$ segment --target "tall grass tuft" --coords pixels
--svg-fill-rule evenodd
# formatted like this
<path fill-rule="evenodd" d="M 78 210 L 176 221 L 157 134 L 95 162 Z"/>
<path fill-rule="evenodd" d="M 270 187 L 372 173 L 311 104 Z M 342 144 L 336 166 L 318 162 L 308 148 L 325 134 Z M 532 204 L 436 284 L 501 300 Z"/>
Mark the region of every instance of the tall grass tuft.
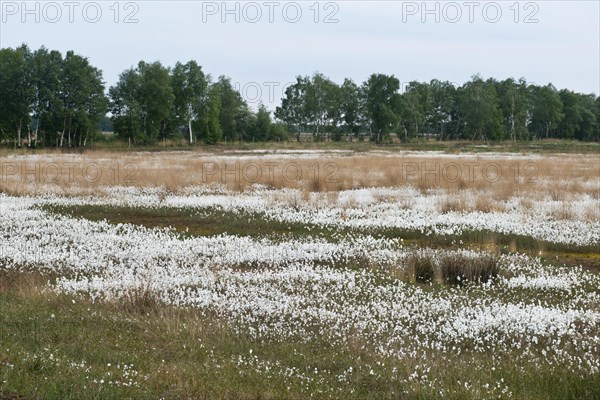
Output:
<path fill-rule="evenodd" d="M 459 254 L 448 254 L 441 257 L 439 264 L 441 280 L 448 284 L 461 285 L 468 282 L 487 282 L 494 278 L 498 275 L 499 268 L 495 257 L 491 255 L 482 255 L 475 257 L 467 256 Z"/>
<path fill-rule="evenodd" d="M 119 308 L 120 308 L 129 313 L 145 315 L 160 308 L 162 304 L 158 298 L 151 292 L 149 288 L 144 287 L 140 287 L 135 289 L 131 289 L 123 298 L 117 301 Z"/>
<path fill-rule="evenodd" d="M 499 273 L 499 269 L 496 256 L 489 254 L 480 254 L 476 255 L 451 252 L 439 254 L 429 254 L 421 252 L 416 252 L 407 257 L 403 276 L 410 282 L 415 283 L 429 283 L 436 282 L 441 284 L 456 285 L 462 285 L 466 283 L 485 283 L 496 277 Z"/>
<path fill-rule="evenodd" d="M 407 269 L 408 277 L 411 282 L 424 283 L 428 283 L 433 282 L 435 277 L 435 273 L 434 262 L 431 256 L 425 255 L 413 254 L 408 258 L 407 263 Z"/>

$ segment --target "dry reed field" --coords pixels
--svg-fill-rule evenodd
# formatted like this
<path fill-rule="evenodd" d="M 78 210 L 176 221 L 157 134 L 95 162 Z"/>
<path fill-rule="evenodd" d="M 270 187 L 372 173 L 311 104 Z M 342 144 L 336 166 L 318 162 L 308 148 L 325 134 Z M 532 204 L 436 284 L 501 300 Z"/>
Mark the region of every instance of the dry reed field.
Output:
<path fill-rule="evenodd" d="M 382 151 L 357 153 L 350 151 L 229 151 L 219 154 L 203 152 L 155 152 L 113 153 L 102 151 L 89 151 L 83 154 L 48 153 L 31 156 L 9 156 L 2 158 L 2 191 L 18 194 L 33 194 L 37 191 L 50 191 L 67 195 L 81 189 L 102 193 L 102 189 L 109 186 L 162 187 L 167 191 L 175 193 L 186 187 L 204 185 L 219 184 L 238 192 L 257 184 L 277 188 L 290 188 L 316 192 L 324 192 L 379 187 L 413 186 L 422 191 L 441 189 L 455 192 L 467 189 L 484 191 L 504 199 L 516 194 L 539 192 L 561 199 L 570 193 L 598 195 L 598 181 L 600 174 L 600 160 L 596 154 L 545 154 L 541 155 L 492 153 L 484 154 L 447 154 L 439 152 L 390 152 Z"/>
<path fill-rule="evenodd" d="M 595 154 L 566 154 L 528 155 L 491 153 L 482 155 L 466 154 L 457 155 L 431 152 L 373 152 L 359 153 L 339 151 L 274 151 L 254 152 L 232 151 L 217 155 L 201 152 L 113 153 L 100 151 L 81 154 L 49 154 L 25 157 L 7 157 L 0 164 L 0 191 L 15 195 L 40 194 L 108 196 L 109 188 L 121 186 L 140 188 L 162 188 L 165 194 L 178 194 L 191 187 L 217 185 L 239 193 L 258 185 L 276 189 L 292 189 L 302 191 L 306 200 L 311 193 L 330 193 L 323 198 L 334 199 L 338 192 L 374 188 L 415 188 L 423 194 L 439 192 L 446 194 L 436 202 L 442 211 L 471 211 L 492 212 L 506 210 L 506 201 L 517 198 L 522 211 L 532 211 L 533 202 L 548 199 L 555 202 L 552 213 L 556 219 L 586 218 L 592 221 L 600 218 L 600 213 L 595 203 L 585 204 L 583 210 L 573 210 L 573 199 L 583 195 L 596 200 L 600 195 L 600 158 Z M 412 201 L 404 196 L 398 201 L 406 203 Z M 379 195 L 379 201 L 387 200 Z"/>
<path fill-rule="evenodd" d="M 303 399 L 307 398 L 382 399 L 589 399 L 600 398 L 600 160 L 597 154 L 453 153 L 416 151 L 258 150 L 227 150 L 218 152 L 203 151 L 44 153 L 8 153 L 0 158 L 0 308 L 0 398 L 88 398 Z"/>

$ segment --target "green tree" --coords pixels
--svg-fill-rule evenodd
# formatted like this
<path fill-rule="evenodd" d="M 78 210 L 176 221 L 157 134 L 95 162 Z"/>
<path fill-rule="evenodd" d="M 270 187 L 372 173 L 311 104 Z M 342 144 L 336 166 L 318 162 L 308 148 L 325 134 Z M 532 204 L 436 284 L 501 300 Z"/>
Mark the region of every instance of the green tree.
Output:
<path fill-rule="evenodd" d="M 122 72 L 119 77 L 119 81 L 109 89 L 109 97 L 111 100 L 110 110 L 112 115 L 112 122 L 115 134 L 134 142 L 141 141 L 145 139 L 142 126 L 142 105 L 139 100 L 139 91 L 141 84 L 141 78 L 139 73 L 133 67 Z"/>
<path fill-rule="evenodd" d="M 60 101 L 56 113 L 62 120 L 62 128 L 59 134 L 60 140 L 59 144 L 62 148 L 66 134 L 67 144 L 71 148 L 78 135 L 80 144 L 84 134 L 87 136 L 101 118 L 105 114 L 108 103 L 104 95 L 104 84 L 102 80 L 102 72 L 90 64 L 87 58 L 76 54 L 72 51 L 68 51 L 63 61 L 62 65 L 60 85 L 61 89 L 59 97 Z"/>
<path fill-rule="evenodd" d="M 382 135 L 388 134 L 390 130 L 398 121 L 398 117 L 394 110 L 394 108 L 398 101 L 399 80 L 394 75 L 376 74 L 372 74 L 367 81 L 363 83 L 363 87 L 362 94 L 364 98 L 365 117 L 367 118 L 369 130 L 371 137 L 375 139 L 377 143 L 381 143 Z"/>
<path fill-rule="evenodd" d="M 526 81 L 523 77 L 518 81 L 511 78 L 497 83 L 496 87 L 499 99 L 499 104 L 502 115 L 505 137 L 509 138 L 514 141 L 518 139 L 526 139 L 528 136 L 527 124 L 531 113 L 531 104 L 530 95 Z"/>
<path fill-rule="evenodd" d="M 208 113 L 206 121 L 206 144 L 215 144 L 219 142 L 222 136 L 222 129 L 220 124 L 221 100 L 221 96 L 218 85 L 211 85 L 209 89 L 208 98 Z"/>
<path fill-rule="evenodd" d="M 460 98 L 460 103 L 461 113 L 464 117 L 465 129 L 465 133 L 470 136 L 471 140 L 480 139 L 499 139 L 502 134 L 502 119 L 497 96 L 493 81 L 484 82 L 478 74 L 468 82 L 463 85 Z"/>
<path fill-rule="evenodd" d="M 579 140 L 590 141 L 600 139 L 600 120 L 596 113 L 597 102 L 594 94 L 576 94 L 579 98 L 580 114 L 580 118 L 578 126 L 579 128 L 575 133 L 574 137 Z"/>
<path fill-rule="evenodd" d="M 567 89 L 563 89 L 558 92 L 563 107 L 562 110 L 563 117 L 558 124 L 557 129 L 560 137 L 569 138 L 573 138 L 580 128 L 579 124 L 582 122 L 582 109 L 580 103 L 580 97 L 575 93 Z"/>
<path fill-rule="evenodd" d="M 256 115 L 249 109 L 247 105 L 243 105 L 238 111 L 235 117 L 236 134 L 239 142 L 250 140 L 256 136 Z"/>
<path fill-rule="evenodd" d="M 271 123 L 270 127 L 269 136 L 269 140 L 278 141 L 283 141 L 287 140 L 288 136 L 287 134 L 287 130 L 284 124 L 282 123 Z"/>
<path fill-rule="evenodd" d="M 236 123 L 236 117 L 244 107 L 247 107 L 239 92 L 232 86 L 230 78 L 221 75 L 218 80 L 214 85 L 218 90 L 221 103 L 220 106 L 219 118 L 222 134 L 226 138 L 230 140 L 235 140 L 238 130 Z"/>
<path fill-rule="evenodd" d="M 102 80 L 100 71 L 95 69 L 89 70 L 90 76 L 86 88 L 88 95 L 83 102 L 77 109 L 75 116 L 76 128 L 73 139 L 78 138 L 78 146 L 86 146 L 89 139 L 97 130 L 97 125 L 106 114 L 108 108 L 109 102 L 104 93 L 104 84 Z"/>
<path fill-rule="evenodd" d="M 270 112 L 267 109 L 262 103 L 260 103 L 256 115 L 256 126 L 255 133 L 257 141 L 266 141 L 269 137 L 271 122 Z"/>
<path fill-rule="evenodd" d="M 347 140 L 351 142 L 354 134 L 358 133 L 358 129 L 360 125 L 360 101 L 359 96 L 360 94 L 358 86 L 350 79 L 345 79 L 340 89 L 340 111 L 341 117 L 345 125 L 347 137 Z"/>
<path fill-rule="evenodd" d="M 22 144 L 22 133 L 24 129 L 29 130 L 30 113 L 35 94 L 33 89 L 31 73 L 32 73 L 31 64 L 32 55 L 29 49 L 25 44 L 16 49 L 8 48 L 0 50 L 0 128 L 3 137 L 13 138 L 19 148 Z M 10 133 L 15 132 L 14 136 Z"/>
<path fill-rule="evenodd" d="M 141 106 L 142 126 L 146 140 L 152 142 L 158 139 L 164 139 L 167 135 L 166 129 L 168 121 L 173 105 L 174 97 L 173 90 L 171 86 L 169 70 L 159 62 L 148 63 L 141 61 L 138 65 L 138 72 L 140 75 L 140 85 L 137 93 L 139 102 Z"/>
<path fill-rule="evenodd" d="M 563 107 L 561 99 L 556 89 L 551 83 L 547 85 L 539 87 L 533 86 L 533 111 L 532 115 L 531 126 L 537 137 L 545 136 L 548 139 L 557 127 L 563 116 Z"/>
<path fill-rule="evenodd" d="M 63 59 L 61 53 L 55 50 L 49 51 L 44 47 L 42 47 L 33 53 L 32 68 L 32 79 L 34 94 L 32 109 L 34 120 L 33 137 L 36 147 L 38 142 L 41 132 L 45 130 L 50 134 L 45 137 L 44 143 L 51 144 L 52 134 L 57 131 L 56 121 L 61 118 L 56 115 L 61 110 L 61 103 L 59 95 L 61 90 L 62 68 Z M 31 137 L 28 144 L 31 145 Z"/>
<path fill-rule="evenodd" d="M 400 126 L 404 132 L 405 140 L 410 136 L 425 132 L 425 128 L 429 111 L 429 105 L 430 89 L 428 84 L 414 81 L 409 83 L 405 91 L 396 102 L 396 114 L 399 116 Z"/>
<path fill-rule="evenodd" d="M 306 83 L 304 94 L 305 94 L 304 107 L 305 118 L 313 128 L 313 141 L 319 141 L 322 127 L 332 126 L 336 126 L 339 119 L 339 111 L 337 85 L 321 73 L 316 73 Z"/>
<path fill-rule="evenodd" d="M 594 116 L 595 114 L 597 124 L 591 136 L 590 140 L 600 141 L 600 96 L 598 96 L 595 101 L 593 107 L 589 107 L 594 110 Z"/>
<path fill-rule="evenodd" d="M 427 83 L 411 82 L 403 94 L 399 95 L 399 80 L 392 75 L 373 74 L 359 87 L 349 78 L 339 85 L 317 71 L 311 76 L 297 76 L 295 83 L 287 88 L 279 106 L 274 113 L 276 123 L 271 122 L 270 113 L 262 104 L 254 114 L 227 77 L 222 76 L 214 83 L 196 62 L 176 63 L 172 71 L 158 62 L 140 61 L 137 66 L 124 71 L 115 85 L 109 89 L 110 104 L 105 95 L 101 71 L 90 64 L 87 58 L 70 51 L 65 54 L 42 47 L 32 53 L 25 44 L 17 48 L 0 49 L 0 136 L 2 142 L 18 145 L 56 144 L 62 146 L 86 145 L 88 140 L 101 126 L 106 127 L 106 110 L 111 112 L 111 128 L 118 135 L 134 142 L 149 143 L 169 136 L 185 125 L 192 144 L 196 134 L 208 143 L 215 143 L 223 138 L 233 140 L 279 140 L 287 138 L 287 132 L 295 132 L 298 142 L 302 132 L 312 132 L 315 142 L 324 137 L 339 140 L 344 133 L 351 142 L 356 134 L 362 140 L 366 131 L 378 143 L 395 128 L 407 138 L 422 133 L 434 133 L 442 140 L 449 138 L 469 138 L 473 140 L 518 140 L 543 137 L 572 138 L 580 140 L 600 140 L 600 98 L 564 89 L 559 91 L 551 84 L 544 86 L 528 85 L 525 79 L 484 80 L 478 74 L 460 87 L 435 79 Z"/>
<path fill-rule="evenodd" d="M 289 130 L 294 130 L 296 133 L 296 139 L 299 143 L 302 129 L 306 129 L 309 121 L 306 104 L 307 100 L 307 91 L 310 84 L 310 79 L 307 77 L 297 76 L 294 84 L 286 88 L 285 95 L 282 99 L 281 106 L 277 107 L 275 113 L 275 117 L 287 125 Z"/>
<path fill-rule="evenodd" d="M 177 62 L 172 72 L 171 84 L 174 96 L 173 107 L 175 116 L 175 120 L 179 123 L 185 123 L 188 128 L 189 140 L 190 144 L 194 142 L 193 130 L 192 126 L 202 114 L 206 106 L 208 91 L 208 83 L 205 75 L 201 67 L 193 60 L 183 64 Z"/>
<path fill-rule="evenodd" d="M 148 143 L 167 137 L 169 118 L 171 117 L 175 98 L 171 84 L 171 77 L 168 70 L 160 62 L 148 63 L 140 61 L 135 69 L 131 68 L 122 73 L 117 84 L 109 89 L 109 95 L 111 99 L 111 111 L 113 115 L 113 123 L 116 133 L 134 140 L 138 140 Z"/>
<path fill-rule="evenodd" d="M 433 132 L 438 134 L 440 140 L 443 140 L 447 131 L 447 128 L 452 118 L 452 112 L 455 101 L 455 87 L 451 82 L 434 79 L 430 82 L 428 90 L 428 105 L 426 109 L 426 122 L 431 128 Z"/>
<path fill-rule="evenodd" d="M 596 96 L 592 94 L 588 95 L 578 93 L 565 89 L 558 91 L 563 107 L 562 112 L 563 117 L 558 124 L 557 129 L 558 136 L 562 138 L 575 138 L 579 140 L 593 140 L 598 126 L 598 120 L 596 116 L 595 103 Z"/>

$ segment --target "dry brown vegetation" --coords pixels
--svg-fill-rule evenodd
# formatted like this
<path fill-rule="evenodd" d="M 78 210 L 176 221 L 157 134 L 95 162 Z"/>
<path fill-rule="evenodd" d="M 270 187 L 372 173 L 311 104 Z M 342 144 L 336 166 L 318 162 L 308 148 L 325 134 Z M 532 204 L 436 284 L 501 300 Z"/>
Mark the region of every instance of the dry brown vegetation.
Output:
<path fill-rule="evenodd" d="M 460 285 L 466 282 L 487 282 L 497 276 L 499 272 L 498 261 L 496 257 L 492 254 L 483 254 L 475 257 L 449 253 L 440 255 L 436 259 L 432 254 L 415 253 L 409 256 L 404 267 L 404 271 L 400 271 L 400 277 L 405 277 L 408 281 L 413 282 L 425 283 L 436 282 L 441 284 Z"/>
<path fill-rule="evenodd" d="M 500 202 L 488 195 L 482 193 L 476 198 L 475 203 L 474 209 L 478 211 L 486 213 L 497 212 L 501 212 L 505 210 L 504 204 Z"/>
<path fill-rule="evenodd" d="M 504 202 L 518 195 L 524 207 L 532 207 L 529 198 L 537 200 L 550 199 L 560 202 L 567 202 L 574 196 L 585 194 L 599 197 L 600 159 L 594 154 L 580 154 L 510 155 L 494 153 L 482 155 L 415 152 L 367 152 L 361 153 L 341 152 L 301 153 L 271 152 L 267 153 L 245 153 L 233 152 L 217 154 L 194 152 L 152 152 L 114 153 L 103 151 L 88 151 L 82 154 L 43 153 L 33 156 L 7 156 L 0 159 L 0 191 L 16 195 L 47 193 L 104 195 L 104 188 L 111 186 L 163 187 L 166 192 L 176 193 L 187 187 L 210 184 L 219 184 L 236 191 L 243 191 L 258 183 L 275 188 L 293 188 L 305 191 L 304 200 L 308 200 L 308 192 L 331 192 L 370 187 L 394 187 L 411 186 L 426 194 L 441 190 L 453 194 L 439 204 L 443 211 L 459 211 L 472 209 L 487 212 L 503 211 Z M 571 216 L 566 208 L 555 213 L 560 219 Z M 477 197 L 468 201 L 463 195 L 467 191 L 478 193 Z M 586 218 L 597 218 L 599 214 L 592 210 L 583 212 Z"/>
<path fill-rule="evenodd" d="M 23 298 L 36 298 L 43 295 L 43 289 L 47 284 L 48 280 L 54 278 L 51 276 L 45 276 L 37 272 L 12 271 L 10 270 L 0 269 L 0 294 L 11 293 L 15 293 Z"/>
<path fill-rule="evenodd" d="M 559 220 L 569 220 L 574 218 L 575 214 L 572 208 L 569 204 L 562 203 L 559 207 L 555 209 L 552 213 L 553 218 Z"/>
<path fill-rule="evenodd" d="M 596 398 L 598 377 L 582 377 L 578 371 L 529 361 L 530 370 L 515 362 L 522 352 L 517 349 L 502 355 L 470 352 L 470 344 L 451 358 L 436 350 L 395 360 L 382 357 L 369 349 L 367 340 L 353 326 L 342 349 L 317 335 L 315 342 L 260 342 L 230 326 L 224 317 L 200 309 L 164 305 L 144 286 L 115 301 L 93 302 L 85 296 L 69 297 L 44 288 L 56 276 L 10 270 L 0 272 L 0 329 L 4 354 L 0 359 L 5 386 L 0 385 L 0 398 L 16 398 L 21 393 L 28 398 L 90 398 L 282 398 L 304 399 L 307 394 L 338 386 L 354 391 L 345 398 L 386 398 L 405 394 L 407 398 L 440 398 L 439 394 L 426 388 L 423 381 L 410 379 L 420 365 L 433 365 L 429 373 L 441 387 L 454 391 L 453 398 L 481 398 L 484 394 L 463 391 L 464 382 L 507 381 L 517 398 Z M 340 190 L 370 187 L 412 187 L 434 198 L 441 212 L 477 210 L 484 213 L 501 212 L 516 204 L 525 214 L 537 212 L 538 200 L 550 200 L 548 211 L 554 219 L 584 218 L 600 221 L 597 200 L 581 208 L 571 204 L 579 195 L 599 196 L 600 162 L 595 156 L 567 155 L 522 156 L 419 153 L 324 153 L 317 156 L 286 154 L 249 155 L 188 152 L 136 153 L 87 152 L 79 155 L 46 153 L 33 157 L 0 157 L 0 192 L 18 195 L 46 193 L 108 195 L 107 186 L 164 187 L 158 194 L 162 200 L 191 186 L 218 183 L 240 192 L 258 183 L 277 188 L 295 188 L 301 191 L 269 191 L 270 200 L 298 207 L 309 202 L 315 206 L 342 205 L 340 218 L 345 219 L 360 205 L 361 193 L 340 194 Z M 423 293 L 438 289 L 442 300 L 461 289 L 461 295 L 473 296 L 473 304 L 482 304 L 477 296 L 495 291 L 470 291 L 465 282 L 489 282 L 508 273 L 498 268 L 499 254 L 505 250 L 505 239 L 485 233 L 472 238 L 475 249 L 490 252 L 475 256 L 462 252 L 430 252 L 417 249 L 396 265 L 389 267 L 392 277 L 420 284 Z M 329 228 L 256 219 L 249 222 L 232 214 L 192 215 L 173 208 L 143 210 L 83 206 L 69 215 L 96 220 L 106 219 L 150 227 L 174 226 L 198 235 L 228 234 L 264 236 L 268 232 L 330 238 Z M 91 380 L 116 373 L 114 361 L 134 363 L 141 387 L 100 386 Z M 318 369 L 326 379 L 307 386 L 304 381 L 255 369 L 254 364 L 238 364 L 239 360 L 265 360 L 265 364 L 311 374 Z M 423 199 L 384 190 L 371 192 L 374 202 L 398 204 L 402 208 L 411 208 Z M 529 302 L 533 291 L 501 290 L 503 301 Z M 537 255 L 543 245 L 512 235 L 509 252 L 523 251 L 522 239 Z M 411 246 L 426 241 L 429 246 L 458 248 L 441 237 L 405 240 Z M 597 252 L 586 254 L 563 254 L 579 265 L 582 256 L 595 268 L 599 260 Z M 55 354 L 60 362 L 41 364 L 39 355 Z M 449 174 L 456 165 L 474 168 L 472 177 L 466 169 L 456 176 Z M 241 274 L 256 266 L 243 262 L 231 268 Z M 350 368 L 358 369 L 343 385 L 338 377 Z M 383 267 L 367 257 L 363 265 L 374 270 Z M 377 365 L 382 376 L 375 379 L 371 368 L 356 367 Z M 484 177 L 485 164 L 495 169 Z M 531 349 L 546 351 L 545 342 Z M 79 370 L 69 366 L 87 360 Z M 535 163 L 534 174 L 527 167 Z M 60 173 L 52 175 L 56 165 Z M 553 295 L 542 291 L 541 297 Z"/>
<path fill-rule="evenodd" d="M 464 196 L 460 193 L 456 193 L 452 196 L 445 196 L 439 199 L 438 204 L 439 209 L 442 213 L 468 211 L 466 210 L 470 209 L 468 202 Z"/>

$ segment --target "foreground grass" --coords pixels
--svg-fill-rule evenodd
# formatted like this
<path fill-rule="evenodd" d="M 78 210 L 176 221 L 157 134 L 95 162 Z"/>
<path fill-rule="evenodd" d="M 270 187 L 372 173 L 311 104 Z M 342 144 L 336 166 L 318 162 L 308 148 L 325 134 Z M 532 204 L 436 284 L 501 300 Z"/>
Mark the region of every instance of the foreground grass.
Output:
<path fill-rule="evenodd" d="M 564 368 L 547 369 L 531 364 L 519 365 L 510 357 L 502 358 L 489 354 L 464 353 L 451 359 L 441 357 L 435 351 L 401 359 L 384 359 L 364 349 L 361 344 L 350 341 L 344 348 L 335 348 L 326 342 L 259 343 L 241 334 L 235 334 L 218 318 L 189 309 L 174 308 L 143 299 L 133 303 L 92 303 L 85 299 L 68 297 L 44 291 L 43 286 L 51 277 L 23 272 L 0 271 L 0 327 L 0 398 L 82 399 L 147 398 L 244 399 L 303 399 L 307 398 L 384 399 L 433 399 L 442 397 L 453 399 L 477 399 L 489 397 L 489 391 L 478 392 L 477 388 L 500 382 L 494 396 L 506 397 L 502 387 L 509 386 L 515 399 L 591 399 L 600 397 L 600 375 L 582 377 Z M 418 369 L 424 359 L 432 368 L 427 372 Z M 465 381 L 472 389 L 465 390 Z"/>
<path fill-rule="evenodd" d="M 94 221 L 106 220 L 112 224 L 127 223 L 139 225 L 149 228 L 171 228 L 180 234 L 194 236 L 206 236 L 226 233 L 240 236 L 263 237 L 279 240 L 283 238 L 321 237 L 334 242 L 337 237 L 353 233 L 350 229 L 332 229 L 306 223 L 292 223 L 275 221 L 258 214 L 225 212 L 213 209 L 192 210 L 166 207 L 162 208 L 119 207 L 112 206 L 82 205 L 80 206 L 43 206 L 44 210 L 51 212 Z M 468 231 L 455 235 L 428 235 L 422 232 L 401 229 L 381 228 L 367 232 L 375 237 L 401 238 L 409 245 L 446 248 L 464 248 L 465 246 L 493 252 L 519 252 L 537 256 L 542 255 L 547 261 L 570 265 L 579 265 L 594 270 L 600 270 L 600 246 L 580 246 L 560 244 L 539 240 L 526 236 L 484 231 Z"/>

